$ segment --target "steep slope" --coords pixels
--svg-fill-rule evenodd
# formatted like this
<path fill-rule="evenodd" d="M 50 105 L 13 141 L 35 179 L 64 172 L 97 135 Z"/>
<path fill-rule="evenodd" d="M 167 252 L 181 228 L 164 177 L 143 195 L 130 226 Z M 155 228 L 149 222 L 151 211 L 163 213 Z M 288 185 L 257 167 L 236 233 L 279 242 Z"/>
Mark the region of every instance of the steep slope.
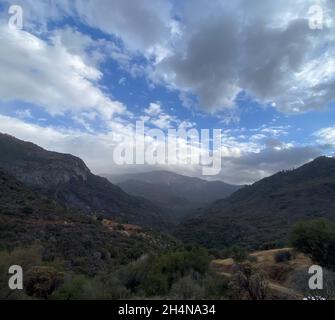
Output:
<path fill-rule="evenodd" d="M 46 197 L 32 191 L 12 176 L 0 169 L 0 247 L 9 249 L 37 244 L 41 246 L 43 259 L 47 262 L 62 261 L 68 270 L 92 275 L 100 271 L 107 265 L 112 266 L 131 261 L 150 251 L 168 248 L 176 242 L 171 238 L 137 226 L 135 234 L 126 234 L 122 225 L 115 231 L 108 226 L 113 223 L 84 214 L 77 210 L 68 208 Z"/>
<path fill-rule="evenodd" d="M 143 226 L 164 227 L 166 224 L 159 211 L 150 201 L 134 197 L 127 194 L 118 187 L 113 185 L 106 179 L 92 174 L 83 161 L 80 159 L 71 155 L 47 151 L 34 144 L 22 141 L 8 135 L 0 134 L 0 166 L 19 180 L 35 190 L 66 204 L 77 208 L 88 213 L 98 213 L 110 217 L 119 219 L 120 221 L 138 224 Z"/>
<path fill-rule="evenodd" d="M 292 227 L 297 221 L 319 217 L 324 217 L 335 220 L 335 159 L 322 157 L 295 170 L 278 173 L 271 177 L 262 180 L 251 186 L 245 187 L 224 200 L 217 201 L 206 209 L 196 218 L 187 221 L 175 233 L 185 241 L 200 243 L 209 247 L 222 247 L 240 243 L 253 249 L 264 246 L 268 243 L 273 242 L 284 244 Z"/>
<path fill-rule="evenodd" d="M 240 188 L 240 186 L 233 186 L 220 181 L 208 181 L 197 178 L 189 177 L 166 171 L 155 171 L 146 173 L 130 174 L 115 176 L 106 176 L 111 182 L 115 183 L 128 193 L 136 196 L 140 196 L 146 198 L 164 210 L 165 213 L 180 219 L 192 212 L 199 207 L 205 206 L 216 200 L 225 198 Z"/>

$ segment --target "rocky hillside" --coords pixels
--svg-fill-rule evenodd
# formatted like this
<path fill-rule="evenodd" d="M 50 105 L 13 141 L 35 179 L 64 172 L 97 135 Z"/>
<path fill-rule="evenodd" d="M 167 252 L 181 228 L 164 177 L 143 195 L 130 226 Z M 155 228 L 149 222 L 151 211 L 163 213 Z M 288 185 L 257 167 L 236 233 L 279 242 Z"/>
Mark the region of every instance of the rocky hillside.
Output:
<path fill-rule="evenodd" d="M 19 180 L 34 190 L 42 193 L 57 200 L 58 201 L 79 209 L 84 212 L 89 213 L 97 213 L 124 222 L 137 224 L 143 226 L 147 226 L 163 228 L 168 225 L 159 211 L 150 201 L 131 196 L 124 192 L 118 187 L 112 184 L 106 179 L 92 174 L 83 161 L 75 156 L 47 151 L 36 145 L 31 143 L 19 140 L 11 136 L 4 134 L 0 134 L 0 166 Z"/>
<path fill-rule="evenodd" d="M 167 248 L 172 246 L 176 243 L 172 238 L 135 226 L 124 225 L 84 214 L 77 210 L 68 208 L 51 199 L 32 191 L 12 176 L 0 169 L 0 249 L 23 248 L 34 244 L 41 247 L 43 260 L 47 262 L 62 262 L 67 270 L 93 275 L 100 271 L 107 266 L 115 266 L 132 261 L 149 252 Z"/>

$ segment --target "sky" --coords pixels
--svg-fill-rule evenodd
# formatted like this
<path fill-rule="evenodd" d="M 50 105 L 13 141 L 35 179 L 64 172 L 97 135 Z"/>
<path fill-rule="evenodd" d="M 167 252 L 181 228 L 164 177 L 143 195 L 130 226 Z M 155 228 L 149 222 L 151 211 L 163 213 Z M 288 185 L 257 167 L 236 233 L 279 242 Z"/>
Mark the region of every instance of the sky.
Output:
<path fill-rule="evenodd" d="M 193 176 L 201 176 L 200 165 L 172 165 L 159 166 L 139 165 L 117 166 L 113 160 L 113 151 L 118 141 L 133 132 L 136 121 L 144 121 L 149 128 L 158 128 L 167 132 L 168 128 L 222 129 L 222 171 L 213 178 L 236 184 L 248 184 L 282 170 L 293 169 L 321 155 L 334 156 L 335 136 L 335 2 L 330 0 L 235 0 L 186 0 L 98 0 L 12 0 L 0 0 L 0 131 L 37 144 L 49 150 L 74 154 L 82 158 L 94 173 L 119 173 L 165 169 Z M 21 6 L 23 14 L 23 29 L 10 28 L 8 23 L 12 15 L 8 11 L 13 4 Z M 315 6 L 323 11 L 321 17 Z M 316 18 L 318 28 L 313 27 Z"/>

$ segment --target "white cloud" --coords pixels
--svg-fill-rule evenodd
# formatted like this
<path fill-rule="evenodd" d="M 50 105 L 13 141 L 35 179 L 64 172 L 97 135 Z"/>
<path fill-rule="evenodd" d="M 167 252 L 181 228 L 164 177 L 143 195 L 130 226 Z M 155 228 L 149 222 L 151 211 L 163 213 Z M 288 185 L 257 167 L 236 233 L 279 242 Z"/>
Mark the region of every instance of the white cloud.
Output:
<path fill-rule="evenodd" d="M 323 144 L 328 144 L 334 146 L 335 146 L 335 126 L 331 127 L 323 128 L 314 133 L 314 137 L 316 138 L 318 143 Z"/>
<path fill-rule="evenodd" d="M 317 3 L 313 0 L 282 0 L 276 1 L 260 0 L 253 2 L 246 0 L 230 1 L 214 0 L 206 4 L 201 0 L 193 0 L 185 2 L 138 0 L 135 6 L 132 1 L 116 0 L 101 0 L 98 4 L 92 0 L 58 1 L 36 0 L 10 0 L 23 6 L 28 26 L 39 24 L 46 26 L 48 21 L 59 20 L 66 16 L 71 16 L 90 26 L 121 39 L 125 47 L 121 49 L 110 44 L 109 56 L 116 60 L 134 76 L 147 74 L 151 80 L 179 90 L 186 105 L 199 105 L 203 110 L 214 112 L 218 110 L 234 108 L 237 94 L 243 90 L 263 104 L 270 105 L 282 112 L 289 114 L 322 109 L 335 99 L 335 81 L 334 77 L 335 63 L 335 40 L 333 12 L 335 7 L 331 0 L 320 0 L 316 2 L 324 8 L 324 29 L 316 31 L 309 28 L 309 8 Z M 85 39 L 67 31 L 62 33 L 63 43 L 71 53 L 78 52 L 76 46 L 83 46 Z M 141 54 L 148 59 L 148 67 L 131 61 L 133 54 Z M 190 92 L 198 98 L 198 103 L 186 98 Z M 97 51 L 97 61 L 102 58 Z"/>
<path fill-rule="evenodd" d="M 235 107 L 235 100 L 241 91 L 245 91 L 262 104 L 271 105 L 284 113 L 290 114 L 322 109 L 335 99 L 335 86 L 334 67 L 335 63 L 334 46 L 335 35 L 328 22 L 322 30 L 316 31 L 309 28 L 308 14 L 310 6 L 315 5 L 315 0 L 299 1 L 284 0 L 276 1 L 260 0 L 256 2 L 244 0 L 233 2 L 214 0 L 204 6 L 203 1 L 193 0 L 182 5 L 181 13 L 183 26 L 183 35 L 177 43 L 174 53 L 161 61 L 153 72 L 152 77 L 185 92 L 191 92 L 198 97 L 200 107 L 211 112 Z M 332 20 L 331 1 L 319 1 L 325 11 L 325 20 Z"/>
<path fill-rule="evenodd" d="M 168 112 L 164 111 L 159 101 L 155 103 L 151 103 L 148 107 L 144 109 L 144 115 L 140 116 L 139 119 L 146 122 L 151 124 L 161 129 L 166 130 L 170 128 L 188 129 L 196 126 L 196 123 L 186 120 L 182 120 L 178 118 L 174 115 L 169 114 Z"/>
<path fill-rule="evenodd" d="M 144 110 L 144 113 L 150 116 L 157 116 L 161 114 L 162 113 L 163 113 L 162 109 L 160 105 L 161 104 L 155 103 L 150 103 L 149 107 Z"/>
<path fill-rule="evenodd" d="M 106 51 L 110 49 L 108 42 L 101 40 L 94 40 L 89 36 L 82 33 L 77 30 L 67 26 L 62 29 L 58 29 L 53 31 L 53 35 L 70 54 L 78 56 L 83 60 L 85 64 L 98 68 L 100 63 L 106 59 Z"/>
<path fill-rule="evenodd" d="M 63 44 L 59 35 L 51 37 L 48 42 L 42 40 L 28 32 L 11 30 L 6 26 L 0 26 L 0 99 L 4 101 L 25 101 L 43 107 L 51 114 L 64 114 L 68 112 L 74 114 L 92 109 L 97 110 L 104 119 L 111 119 L 114 114 L 125 112 L 125 107 L 119 102 L 112 100 L 99 89 L 98 83 L 103 75 L 99 70 L 85 62 L 81 56 L 70 52 Z"/>
<path fill-rule="evenodd" d="M 176 125 L 180 124 L 180 121 L 174 116 L 170 115 L 163 111 L 162 107 L 161 107 L 160 103 L 156 102 L 158 103 L 150 103 L 150 105 L 145 109 L 144 110 L 144 116 L 141 116 L 140 119 L 141 120 L 151 124 L 161 129 L 168 129 Z"/>

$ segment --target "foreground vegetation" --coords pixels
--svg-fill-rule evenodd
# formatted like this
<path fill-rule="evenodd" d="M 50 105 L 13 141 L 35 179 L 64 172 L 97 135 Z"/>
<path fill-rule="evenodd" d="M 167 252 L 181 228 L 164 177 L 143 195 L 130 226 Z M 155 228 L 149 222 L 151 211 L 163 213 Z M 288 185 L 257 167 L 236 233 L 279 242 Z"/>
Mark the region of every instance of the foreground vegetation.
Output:
<path fill-rule="evenodd" d="M 291 238 L 295 248 L 266 250 L 249 254 L 243 248 L 235 246 L 226 250 L 226 259 L 213 255 L 213 251 L 197 246 L 187 247 L 181 246 L 171 249 L 166 249 L 144 254 L 128 263 L 118 265 L 110 264 L 93 275 L 77 270 L 71 270 L 64 260 L 56 259 L 50 262 L 42 257 L 43 248 L 39 245 L 0 251 L 0 299 L 46 299 L 63 300 L 92 299 L 187 299 L 223 299 L 246 300 L 287 299 L 320 298 L 335 299 L 335 275 L 333 267 L 329 260 L 323 260 L 330 255 L 328 251 L 332 247 L 326 244 L 321 248 L 320 241 L 328 240 L 332 243 L 333 225 L 325 220 L 318 220 L 307 223 L 300 223 L 294 228 Z M 8 277 L 7 273 L 9 266 L 15 264 L 22 265 L 24 272 L 24 291 L 11 291 L 7 289 Z M 308 283 L 310 276 L 307 269 L 315 262 L 324 267 L 324 289 L 315 291 L 309 290 Z"/>
<path fill-rule="evenodd" d="M 14 263 L 22 265 L 23 269 L 27 270 L 25 274 L 25 292 L 15 292 L 4 289 L 0 292 L 0 298 L 23 299 L 29 298 L 40 299 L 140 299 L 149 298 L 198 299 L 220 299 L 227 295 L 228 285 L 227 281 L 210 270 L 209 266 L 211 258 L 206 250 L 198 247 L 182 248 L 167 251 L 156 254 L 145 255 L 133 262 L 115 269 L 105 270 L 93 276 L 86 275 L 67 271 L 61 260 L 51 263 L 43 262 L 38 245 L 25 249 L 17 249 L 10 252 L 4 251 L 0 252 L 1 269 L 0 288 L 7 288 L 7 275 L 8 267 Z"/>

